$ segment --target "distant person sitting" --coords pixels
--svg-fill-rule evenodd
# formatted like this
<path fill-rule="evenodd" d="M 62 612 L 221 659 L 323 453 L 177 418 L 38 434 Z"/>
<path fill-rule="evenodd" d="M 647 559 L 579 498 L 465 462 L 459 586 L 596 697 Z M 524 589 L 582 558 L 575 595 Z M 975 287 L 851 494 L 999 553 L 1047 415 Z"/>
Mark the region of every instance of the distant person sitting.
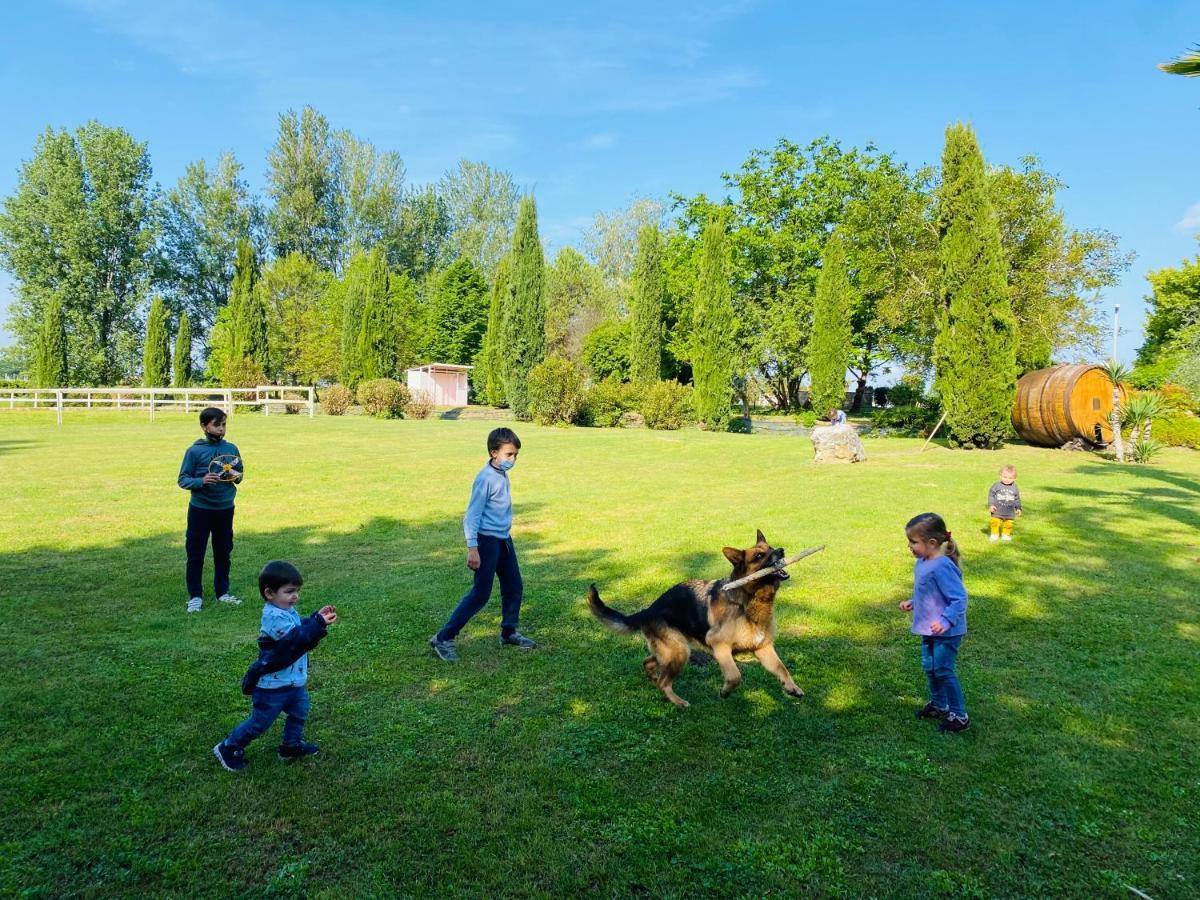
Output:
<path fill-rule="evenodd" d="M 847 422 L 847 418 L 845 412 L 840 409 L 832 409 L 829 412 L 827 417 L 831 426 L 845 425 Z"/>

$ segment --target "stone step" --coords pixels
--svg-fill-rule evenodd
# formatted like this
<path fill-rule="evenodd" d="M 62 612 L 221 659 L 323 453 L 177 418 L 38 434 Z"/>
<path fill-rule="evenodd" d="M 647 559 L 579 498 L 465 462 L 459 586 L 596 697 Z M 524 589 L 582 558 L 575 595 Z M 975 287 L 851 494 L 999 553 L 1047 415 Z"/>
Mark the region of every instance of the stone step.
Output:
<path fill-rule="evenodd" d="M 468 406 L 466 407 L 454 407 L 439 409 L 434 412 L 434 417 L 445 420 L 480 421 L 513 421 L 513 416 L 511 410 L 479 406 Z"/>

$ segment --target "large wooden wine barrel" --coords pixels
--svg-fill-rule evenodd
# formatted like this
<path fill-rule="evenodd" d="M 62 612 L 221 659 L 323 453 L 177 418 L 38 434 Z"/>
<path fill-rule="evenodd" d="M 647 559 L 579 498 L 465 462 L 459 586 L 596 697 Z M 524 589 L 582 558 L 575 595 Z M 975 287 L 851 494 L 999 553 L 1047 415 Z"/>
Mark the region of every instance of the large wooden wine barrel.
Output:
<path fill-rule="evenodd" d="M 1020 436 L 1031 444 L 1058 447 L 1077 438 L 1097 444 L 1106 444 L 1113 438 L 1109 418 L 1112 407 L 1112 383 L 1098 365 L 1064 365 L 1029 372 L 1019 380 L 1012 416 L 1013 425 Z"/>

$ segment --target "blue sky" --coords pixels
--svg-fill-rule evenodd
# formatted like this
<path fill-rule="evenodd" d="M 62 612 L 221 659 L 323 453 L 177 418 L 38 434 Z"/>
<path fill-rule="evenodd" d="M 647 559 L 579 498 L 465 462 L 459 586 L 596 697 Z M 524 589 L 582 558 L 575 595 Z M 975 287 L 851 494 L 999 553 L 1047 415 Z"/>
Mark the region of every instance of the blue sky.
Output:
<path fill-rule="evenodd" d="M 828 133 L 848 144 L 874 143 L 915 165 L 938 161 L 945 124 L 959 119 L 974 123 L 988 161 L 1007 164 L 1034 152 L 1071 186 L 1060 199 L 1075 226 L 1109 228 L 1138 259 L 1106 301 L 1122 304 L 1120 354 L 1128 361 L 1139 343 L 1146 272 L 1195 254 L 1200 223 L 1200 80 L 1165 76 L 1154 65 L 1200 42 L 1200 4 L 1179 2 L 850 2 L 817 5 L 784 0 L 634 3 L 212 2 L 75 0 L 8 7 L 0 40 L 0 195 L 8 195 L 40 129 L 98 119 L 148 141 L 157 181 L 171 185 L 189 161 L 233 149 L 257 191 L 280 111 L 311 103 L 334 124 L 402 154 L 411 183 L 433 180 L 463 156 L 507 169 L 538 197 L 543 234 L 554 246 L 575 243 L 595 212 L 623 207 L 635 197 L 720 190 L 719 173 L 737 168 L 749 152 L 784 136 L 800 142 Z M 0 275 L 0 304 L 11 286 Z"/>

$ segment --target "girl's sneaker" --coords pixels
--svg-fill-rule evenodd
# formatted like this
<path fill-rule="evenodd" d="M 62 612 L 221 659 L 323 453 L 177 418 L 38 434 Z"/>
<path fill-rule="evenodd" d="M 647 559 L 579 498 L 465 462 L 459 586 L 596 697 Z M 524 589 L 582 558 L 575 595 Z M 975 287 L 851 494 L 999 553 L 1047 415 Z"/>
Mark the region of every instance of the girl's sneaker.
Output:
<path fill-rule="evenodd" d="M 278 749 L 278 754 L 281 759 L 290 760 L 301 758 L 319 753 L 319 748 L 317 745 L 305 742 L 297 744 L 281 744 Z"/>
<path fill-rule="evenodd" d="M 933 702 L 929 702 L 914 714 L 918 720 L 926 719 L 944 719 L 948 713 L 948 709 L 937 707 Z"/>
<path fill-rule="evenodd" d="M 241 604 L 241 600 L 234 595 L 226 593 L 218 597 L 218 602 L 220 602 L 236 606 Z"/>
<path fill-rule="evenodd" d="M 201 611 L 203 601 L 201 597 L 193 597 L 188 601 L 186 610 L 188 613 L 192 613 Z"/>
<path fill-rule="evenodd" d="M 970 723 L 968 717 L 961 717 L 949 712 L 946 717 L 939 725 L 939 732 L 957 733 L 964 731 L 970 727 Z"/>
<path fill-rule="evenodd" d="M 243 750 L 229 747 L 222 741 L 214 747 L 213 751 L 223 768 L 229 771 L 239 771 L 245 768 L 247 764 L 245 760 Z"/>

